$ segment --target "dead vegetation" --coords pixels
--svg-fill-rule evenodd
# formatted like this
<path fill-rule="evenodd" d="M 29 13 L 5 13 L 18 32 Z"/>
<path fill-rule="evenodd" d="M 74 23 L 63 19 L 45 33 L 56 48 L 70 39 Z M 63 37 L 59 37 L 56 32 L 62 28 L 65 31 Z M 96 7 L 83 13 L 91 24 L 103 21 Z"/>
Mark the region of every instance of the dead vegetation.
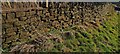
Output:
<path fill-rule="evenodd" d="M 49 3 L 49 7 L 47 8 L 43 7 L 45 3 L 37 3 L 27 2 L 15 3 L 9 2 L 11 3 L 2 3 L 3 12 L 2 15 L 2 20 L 3 18 L 2 25 L 3 38 L 2 36 L 3 42 L 3 49 L 6 49 L 11 52 L 15 51 L 26 52 L 42 52 L 46 51 L 50 52 L 53 51 L 58 52 L 56 51 L 71 52 L 75 51 L 77 52 L 82 51 L 86 52 L 87 51 L 109 51 L 113 51 L 117 50 L 116 47 L 116 43 L 115 41 L 117 33 L 115 32 L 118 32 L 114 29 L 113 28 L 114 32 L 109 33 L 109 29 L 111 31 L 112 31 L 111 27 L 117 28 L 115 27 L 116 23 L 113 24 L 112 22 L 115 22 L 114 19 L 115 21 L 117 17 L 114 18 L 113 21 L 111 20 L 110 25 L 108 25 L 108 22 L 111 18 L 114 13 L 114 11 L 111 3 L 78 3 L 80 2 L 70 3 L 72 2 L 66 3 L 62 2 L 58 3 Z M 111 45 L 109 46 L 105 46 L 105 43 L 109 45 L 109 44 L 115 45 L 112 47 Z M 110 40 L 113 40 L 113 42 L 110 42 Z M 105 37 L 106 37 L 106 39 L 102 38 Z M 18 9 L 20 10 L 22 11 L 18 11 Z M 108 37 L 109 35 L 110 37 L 109 39 Z M 112 36 L 115 38 L 111 38 Z M 108 30 L 104 30 L 106 29 L 108 29 Z M 115 44 L 112 43 L 115 42 Z M 10 11 L 5 11 L 8 10 Z M 101 30 L 102 28 L 103 30 Z M 29 9 L 30 8 L 32 9 Z M 23 9 L 25 10 L 22 10 Z M 105 23 L 107 24 L 104 24 Z M 111 34 L 113 35 L 110 35 Z M 101 47 L 102 46 L 104 47 Z M 109 48 L 111 49 L 108 49 Z"/>

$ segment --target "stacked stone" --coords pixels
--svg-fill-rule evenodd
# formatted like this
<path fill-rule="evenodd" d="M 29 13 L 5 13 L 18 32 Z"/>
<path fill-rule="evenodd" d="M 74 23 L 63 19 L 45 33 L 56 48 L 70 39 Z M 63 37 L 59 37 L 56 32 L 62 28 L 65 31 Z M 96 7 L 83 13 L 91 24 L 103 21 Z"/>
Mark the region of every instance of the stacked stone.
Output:
<path fill-rule="evenodd" d="M 2 23 L 3 37 L 2 36 L 3 40 L 3 43 L 2 41 L 3 45 L 3 49 L 4 48 L 16 45 L 17 44 L 21 44 L 19 43 L 25 42 L 31 39 L 31 38 L 35 38 L 34 37 L 39 35 L 40 34 L 36 33 L 40 31 L 35 31 L 42 28 L 43 27 L 45 26 L 41 25 L 45 23 L 42 23 L 41 19 L 37 16 L 36 17 L 36 13 L 37 15 L 36 10 L 30 10 L 28 11 L 19 12 L 15 12 L 3 13 L 2 15 L 3 19 Z"/>
<path fill-rule="evenodd" d="M 3 40 L 2 44 L 3 42 L 3 48 L 5 48 L 16 45 L 16 44 L 20 44 L 20 43 L 28 41 L 32 38 L 39 36 L 39 33 L 45 33 L 49 31 L 49 29 L 54 28 L 59 30 L 60 29 L 70 28 L 72 26 L 78 25 L 80 26 L 83 22 L 83 24 L 87 22 L 88 23 L 90 23 L 94 25 L 95 24 L 96 26 L 96 22 L 98 22 L 102 19 L 101 16 L 107 15 L 103 13 L 105 13 L 109 11 L 109 7 L 111 7 L 110 10 L 112 10 L 112 8 L 109 3 L 109 5 L 103 5 L 104 3 L 101 5 L 93 5 L 96 3 L 81 3 L 77 2 L 73 3 L 74 2 L 67 3 L 61 2 L 63 3 L 58 3 L 52 2 L 54 3 L 49 3 L 49 5 L 48 9 L 46 8 L 41 7 L 41 9 L 33 9 L 24 11 L 20 11 L 14 12 L 15 11 L 4 13 L 2 13 L 2 19 L 3 17 L 2 23 Z M 44 3 L 43 3 L 40 5 L 44 5 Z"/>
<path fill-rule="evenodd" d="M 38 7 L 41 6 L 41 2 L 37 3 L 33 2 L 12 2 L 6 3 L 8 2 L 2 2 L 1 4 L 3 5 L 1 6 L 3 10 L 9 10 L 13 9 L 26 8 Z"/>

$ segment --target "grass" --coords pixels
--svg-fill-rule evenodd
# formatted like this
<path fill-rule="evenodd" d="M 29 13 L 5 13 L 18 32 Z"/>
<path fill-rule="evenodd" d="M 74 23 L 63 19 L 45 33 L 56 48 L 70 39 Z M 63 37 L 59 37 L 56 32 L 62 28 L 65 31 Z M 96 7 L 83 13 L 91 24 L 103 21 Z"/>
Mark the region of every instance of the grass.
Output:
<path fill-rule="evenodd" d="M 76 27 L 75 31 L 73 28 L 68 28 L 64 30 L 62 30 L 62 32 L 59 30 L 52 29 L 47 33 L 51 34 L 55 34 L 54 35 L 59 37 L 63 39 L 63 40 L 64 41 L 59 43 L 55 41 L 50 39 L 48 42 L 51 42 L 49 43 L 53 44 L 54 47 L 51 47 L 51 49 L 44 50 L 42 51 L 57 52 L 62 52 L 60 51 L 69 52 L 114 52 L 119 50 L 118 47 L 118 41 L 119 43 L 118 36 L 118 26 L 120 26 L 118 23 L 118 21 L 117 21 L 120 17 L 120 15 L 118 15 L 115 13 L 114 13 L 109 20 L 106 20 L 102 22 L 104 23 L 100 25 L 97 29 L 93 27 L 86 28 L 86 30 L 78 29 Z M 3 52 L 9 51 L 9 49 L 3 49 Z M 66 34 L 66 32 L 70 33 L 71 34 Z"/>
<path fill-rule="evenodd" d="M 118 28 L 119 26 L 120 28 L 120 25 L 117 20 L 120 18 L 120 14 L 117 15 L 116 13 L 113 13 L 111 17 L 111 15 L 107 15 L 108 18 L 101 23 L 99 27 L 95 28 L 91 26 L 90 28 L 90 26 L 86 28 L 80 28 L 76 26 L 75 26 L 61 30 L 52 29 L 51 28 L 49 32 L 46 33 L 50 34 L 54 34 L 52 35 L 60 37 L 63 41 L 64 42 L 59 42 L 61 43 L 55 41 L 52 39 L 47 40 L 47 42 L 51 43 L 52 45 L 53 43 L 53 47 L 51 47 L 51 49 L 44 50 L 42 51 L 58 52 L 64 51 L 65 52 L 112 52 L 120 50 L 118 47 L 118 41 L 119 43 L 118 37 L 119 33 L 117 32 L 119 31 Z M 4 47 L 3 52 L 8 52 L 9 50 L 10 49 L 5 49 Z M 84 25 L 80 25 L 78 26 L 82 26 Z M 10 3 L 7 4 L 10 5 Z M 22 40 L 25 41 L 27 40 Z M 15 44 L 17 44 L 16 42 Z"/>
<path fill-rule="evenodd" d="M 70 39 L 66 39 L 64 40 L 64 44 L 61 44 L 61 45 L 66 47 L 72 50 L 70 51 L 73 52 L 111 52 L 118 51 L 118 23 L 117 21 L 119 17 L 120 19 L 120 16 L 115 13 L 111 16 L 112 17 L 107 20 L 104 20 L 102 25 L 101 25 L 96 29 L 92 27 L 88 27 L 90 28 L 86 30 L 80 30 L 82 29 L 78 30 L 76 29 L 72 36 L 74 37 L 75 35 L 75 38 Z M 63 30 L 63 32 L 67 31 L 71 31 L 73 30 L 69 28 L 68 30 L 66 29 L 67 30 Z"/>

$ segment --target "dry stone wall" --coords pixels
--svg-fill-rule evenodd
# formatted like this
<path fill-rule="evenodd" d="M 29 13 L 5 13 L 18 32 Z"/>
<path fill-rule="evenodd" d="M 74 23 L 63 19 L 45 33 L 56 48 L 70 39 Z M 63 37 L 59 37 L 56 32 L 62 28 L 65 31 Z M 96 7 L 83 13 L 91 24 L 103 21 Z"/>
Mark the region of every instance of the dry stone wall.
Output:
<path fill-rule="evenodd" d="M 17 45 L 18 44 L 23 43 L 30 40 L 35 37 L 40 36 L 41 33 L 45 33 L 49 31 L 49 30 L 53 28 L 58 30 L 63 29 L 77 25 L 84 25 L 86 22 L 89 23 L 97 25 L 96 22 L 102 22 L 100 21 L 105 20 L 105 15 L 111 15 L 109 14 L 110 12 L 108 11 L 113 11 L 113 8 L 111 4 L 109 3 L 78 3 L 80 2 L 73 3 L 71 2 L 67 3 L 61 2 L 63 3 L 49 3 L 49 7 L 47 8 L 45 8 L 45 3 L 37 3 L 37 6 L 36 3 L 11 3 L 11 9 L 10 7 L 9 9 L 10 5 L 9 7 L 5 2 L 2 6 L 3 7 L 2 12 L 2 26 L 3 42 L 3 48 L 6 48 Z M 86 24 L 87 26 L 89 25 L 87 24 Z M 17 5 L 18 4 L 20 5 Z"/>

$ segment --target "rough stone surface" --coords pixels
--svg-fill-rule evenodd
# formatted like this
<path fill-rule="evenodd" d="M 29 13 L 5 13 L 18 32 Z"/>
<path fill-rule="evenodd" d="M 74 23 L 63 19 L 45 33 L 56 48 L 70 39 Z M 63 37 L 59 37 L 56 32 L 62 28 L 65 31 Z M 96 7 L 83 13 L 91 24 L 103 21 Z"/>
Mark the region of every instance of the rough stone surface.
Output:
<path fill-rule="evenodd" d="M 16 12 L 16 17 L 21 17 L 25 16 L 25 12 Z"/>
<path fill-rule="evenodd" d="M 46 39 L 51 37 L 51 39 L 52 41 L 61 42 L 62 39 L 59 38 L 51 35 L 47 35 L 50 37 L 44 37 L 46 36 L 41 37 L 41 33 L 42 35 L 50 31 L 51 29 L 51 28 L 59 30 L 62 29 L 64 29 L 75 26 L 78 26 L 77 28 L 81 29 L 80 28 L 80 26 L 77 25 L 82 25 L 81 28 L 84 24 L 84 28 L 85 27 L 89 26 L 88 27 L 93 25 L 94 26 L 100 26 L 97 24 L 99 24 L 102 22 L 98 23 L 100 19 L 102 21 L 106 19 L 106 18 L 103 17 L 106 15 L 110 15 L 111 13 L 109 12 L 114 10 L 113 9 L 110 4 L 102 4 L 94 5 L 94 3 L 54 3 L 50 3 L 50 7 L 49 5 L 48 9 L 46 8 L 41 9 L 43 10 L 38 10 L 34 9 L 27 11 L 11 12 L 3 14 L 2 15 L 3 19 L 2 23 L 3 23 L 2 27 L 3 33 L 3 48 L 10 48 L 11 50 L 11 46 L 15 46 L 15 45 L 28 42 L 30 40 L 31 42 L 31 40 L 38 43 L 39 44 L 43 43 L 43 45 Z M 69 32 L 67 32 L 64 34 L 66 37 L 65 39 L 72 39 L 72 34 Z M 48 47 L 50 50 L 49 46 L 53 47 L 54 46 L 49 43 L 45 43 L 46 48 L 45 48 L 47 51 Z M 70 49 L 66 47 L 63 47 L 69 50 L 67 51 L 70 51 Z M 32 45 L 30 45 L 23 45 L 27 47 L 30 46 Z M 25 7 L 28 7 L 26 6 L 30 3 L 28 3 Z M 20 4 L 22 5 L 20 7 L 25 5 Z M 30 6 L 34 6 L 36 5 L 32 5 Z M 87 35 L 86 33 L 83 35 Z M 21 49 L 23 49 L 22 47 L 21 45 Z M 67 38 L 67 36 L 68 36 L 70 37 Z M 44 38 L 45 40 L 41 39 Z M 44 49 L 44 46 L 42 46 L 43 47 Z M 57 30 L 56 32 L 58 32 Z M 66 42 L 65 44 L 67 44 Z M 89 23 L 91 24 L 88 24 Z M 38 37 L 40 38 L 37 38 Z"/>

